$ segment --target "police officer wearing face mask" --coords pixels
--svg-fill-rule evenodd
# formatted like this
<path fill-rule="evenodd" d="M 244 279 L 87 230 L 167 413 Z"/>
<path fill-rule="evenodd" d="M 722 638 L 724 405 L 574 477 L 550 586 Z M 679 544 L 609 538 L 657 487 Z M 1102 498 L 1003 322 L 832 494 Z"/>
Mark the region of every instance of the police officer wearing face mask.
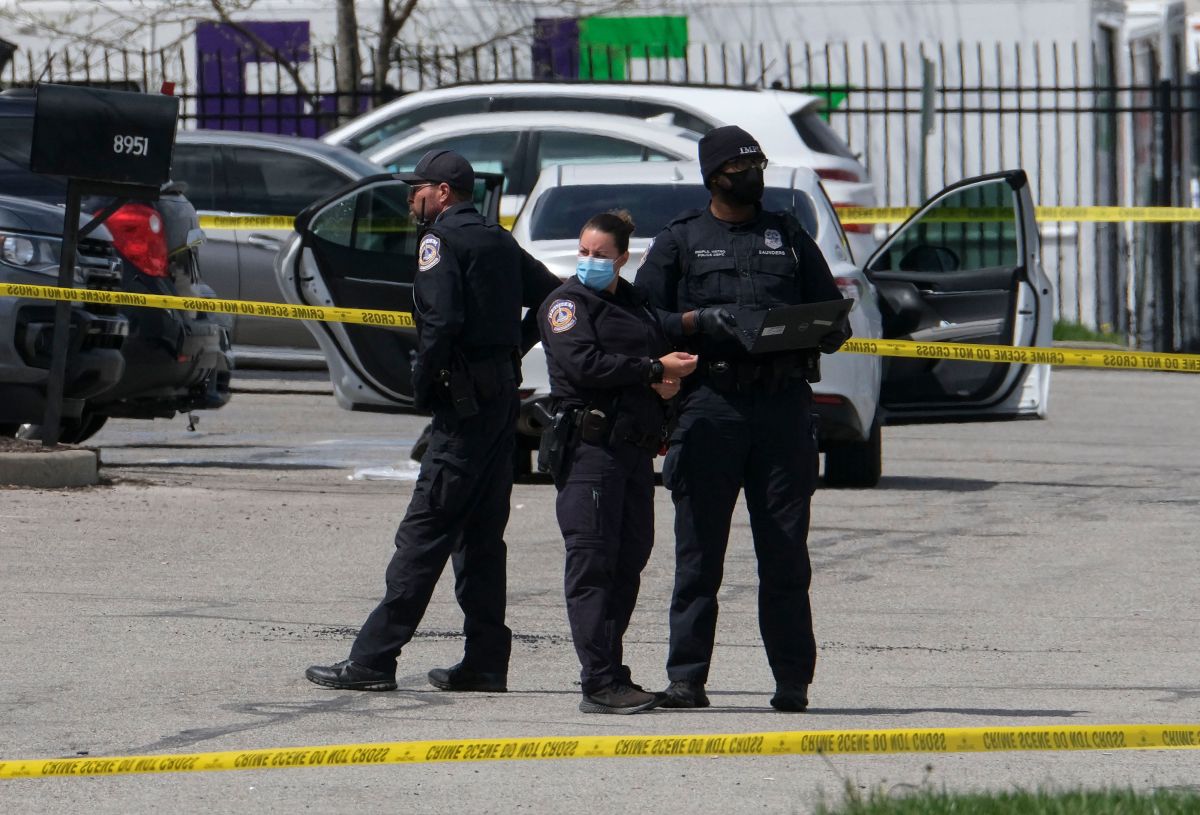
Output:
<path fill-rule="evenodd" d="M 809 597 L 811 570 L 807 546 L 810 500 L 816 481 L 818 452 L 811 425 L 811 391 L 804 375 L 813 368 L 814 352 L 794 352 L 750 357 L 734 336 L 736 309 L 764 310 L 773 306 L 842 299 L 819 248 L 790 214 L 762 210 L 766 158 L 756 140 L 740 127 L 728 126 L 709 131 L 698 144 L 703 182 L 712 194 L 708 209 L 684 213 L 657 236 L 636 276 L 636 285 L 660 311 L 669 337 L 700 356 L 696 374 L 685 383 L 680 399 L 678 420 L 663 467 L 664 484 L 671 490 L 676 509 L 676 574 L 670 614 L 667 707 L 692 708 L 709 706 L 705 689 L 713 650 L 724 559 L 733 511 L 739 492 L 744 490 L 758 563 L 760 629 L 777 688 L 770 702 L 778 711 L 805 711 L 816 658 Z M 826 340 L 821 350 L 832 353 L 849 335 L 848 328 Z"/>
<path fill-rule="evenodd" d="M 470 163 L 452 150 L 426 152 L 411 173 L 396 176 L 411 185 L 410 212 L 426 229 L 420 238 L 413 294 L 420 346 L 412 369 L 413 400 L 418 411 L 432 411 L 431 435 L 406 515 L 395 536 L 395 551 L 386 572 L 386 595 L 361 628 L 348 659 L 330 666 L 310 666 L 305 675 L 314 683 L 340 689 L 374 691 L 394 690 L 397 657 L 414 634 L 448 559 L 453 561 L 456 596 L 464 614 L 465 651 L 459 665 L 429 671 L 429 682 L 440 690 L 505 692 L 512 631 L 505 625 L 506 547 L 503 537 L 509 513 L 518 404 L 519 359 L 537 339 L 536 308 L 560 281 L 519 247 L 508 231 L 486 222 L 472 204 L 474 173 Z M 522 306 L 530 309 L 523 323 Z"/>
<path fill-rule="evenodd" d="M 628 243 L 634 227 L 626 212 L 598 214 L 586 223 L 581 232 L 576 276 L 552 293 L 541 308 L 540 327 L 557 414 L 549 435 L 557 434 L 561 448 L 548 464 L 559 490 L 556 509 L 565 544 L 565 595 L 572 636 L 581 665 L 582 700 L 578 708 L 585 713 L 636 713 L 657 706 L 664 698 L 635 685 L 623 660 L 622 640 L 636 603 L 642 570 L 648 560 L 653 542 L 653 461 L 663 439 L 666 401 L 678 394 L 681 378 L 695 370 L 696 357 L 673 351 L 655 312 L 619 271 L 629 258 Z"/>

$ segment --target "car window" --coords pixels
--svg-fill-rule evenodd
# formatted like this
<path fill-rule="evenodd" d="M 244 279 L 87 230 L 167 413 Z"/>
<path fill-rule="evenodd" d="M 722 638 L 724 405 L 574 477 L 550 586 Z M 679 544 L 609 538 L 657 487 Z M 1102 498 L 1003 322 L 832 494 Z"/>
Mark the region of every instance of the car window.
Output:
<path fill-rule="evenodd" d="M 336 245 L 363 251 L 398 254 L 415 252 L 416 229 L 410 218 L 407 198 L 409 189 L 406 184 L 373 184 L 335 203 L 323 211 L 313 220 L 310 230 L 314 235 Z"/>
<path fill-rule="evenodd" d="M 232 147 L 231 151 L 234 163 L 230 173 L 228 199 L 224 202 L 217 200 L 215 208 L 235 212 L 289 216 L 296 215 L 308 205 L 345 185 L 349 179 L 327 165 L 305 156 L 273 150 L 243 147 Z"/>
<path fill-rule="evenodd" d="M 790 119 L 797 133 L 805 144 L 814 151 L 851 159 L 857 159 L 844 140 L 826 123 L 816 111 L 810 107 L 790 115 Z"/>
<path fill-rule="evenodd" d="M 427 121 L 454 116 L 485 112 L 488 108 L 488 98 L 479 97 L 431 103 L 398 114 L 394 117 L 380 122 L 346 140 L 345 145 L 351 149 L 361 153 L 385 141 Z"/>
<path fill-rule="evenodd" d="M 509 186 L 514 163 L 514 156 L 520 136 L 519 131 L 502 131 L 486 133 L 471 133 L 435 139 L 424 143 L 386 162 L 385 166 L 392 172 L 404 172 L 414 169 L 418 161 L 427 151 L 435 149 L 449 149 L 457 152 L 468 160 L 476 172 L 500 174 L 505 176 L 505 189 Z"/>
<path fill-rule="evenodd" d="M 66 183 L 63 178 L 35 174 L 29 168 L 29 158 L 31 153 L 33 118 L 29 117 L 0 117 L 0 190 L 9 195 L 53 202 L 61 201 L 65 195 Z"/>
<path fill-rule="evenodd" d="M 552 111 L 589 112 L 633 117 L 643 119 L 649 119 L 666 115 L 674 125 L 702 134 L 718 125 L 715 121 L 709 121 L 669 103 L 622 98 L 608 98 L 589 96 L 554 96 L 502 96 L 494 98 L 490 110 L 495 111 Z"/>
<path fill-rule="evenodd" d="M 632 184 L 628 185 L 575 185 L 552 188 L 538 198 L 530 217 L 531 240 L 563 240 L 576 238 L 583 224 L 596 213 L 614 209 L 623 209 L 629 212 L 635 223 L 634 237 L 654 237 L 672 220 L 684 211 L 708 207 L 709 191 L 700 184 Z M 805 229 L 815 238 L 817 218 L 811 200 L 804 192 L 787 188 L 769 187 L 764 191 L 763 206 L 770 211 L 788 211 L 795 215 Z"/>
<path fill-rule="evenodd" d="M 1016 266 L 1020 264 L 1020 242 L 1016 194 L 1004 179 L 995 179 L 956 190 L 938 199 L 936 203 L 900 229 L 871 265 L 871 271 L 891 270 L 925 272 L 951 272 Z"/>
<path fill-rule="evenodd" d="M 538 143 L 538 164 L 539 170 L 551 165 L 566 164 L 633 162 L 648 160 L 672 160 L 677 158 L 638 143 L 602 135 L 554 130 L 540 132 Z"/>
<path fill-rule="evenodd" d="M 220 160 L 220 149 L 219 145 L 187 144 L 176 143 L 172 159 L 171 178 L 176 181 L 182 181 L 188 186 L 184 194 L 197 210 L 217 210 L 217 197 L 224 197 L 224 189 L 218 190 L 217 167 Z"/>

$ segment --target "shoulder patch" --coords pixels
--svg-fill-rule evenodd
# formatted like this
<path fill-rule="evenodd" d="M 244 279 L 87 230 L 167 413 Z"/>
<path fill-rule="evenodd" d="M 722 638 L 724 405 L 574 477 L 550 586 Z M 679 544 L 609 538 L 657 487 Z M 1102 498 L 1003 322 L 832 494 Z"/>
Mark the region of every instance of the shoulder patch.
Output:
<path fill-rule="evenodd" d="M 764 238 L 766 246 L 770 249 L 780 249 L 783 245 L 782 234 L 777 229 L 766 229 L 764 233 Z"/>
<path fill-rule="evenodd" d="M 547 314 L 548 322 L 553 333 L 563 333 L 574 327 L 577 321 L 575 303 L 568 299 L 559 299 L 550 304 Z"/>
<path fill-rule="evenodd" d="M 426 236 L 420 241 L 418 252 L 418 271 L 426 271 L 436 265 L 440 262 L 441 242 L 438 236 L 431 234 Z"/>

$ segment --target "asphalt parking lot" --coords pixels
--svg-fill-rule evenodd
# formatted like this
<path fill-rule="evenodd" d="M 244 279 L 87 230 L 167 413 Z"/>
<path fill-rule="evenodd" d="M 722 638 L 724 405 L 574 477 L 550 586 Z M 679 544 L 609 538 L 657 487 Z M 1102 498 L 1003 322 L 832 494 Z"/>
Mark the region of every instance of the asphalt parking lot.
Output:
<path fill-rule="evenodd" d="M 1195 650 L 1200 621 L 1200 570 L 1196 570 L 1198 448 L 1185 422 L 1200 401 L 1200 377 L 1055 370 L 1049 421 L 886 428 L 884 477 L 878 490 L 817 492 L 811 539 L 819 662 L 808 715 L 783 716 L 766 705 L 772 686 L 756 625 L 755 567 L 746 515 L 738 509 L 727 564 L 709 709 L 601 718 L 578 713 L 577 669 L 561 596 L 561 546 L 549 485 L 517 485 L 509 531 L 510 624 L 516 635 L 508 695 L 463 696 L 436 692 L 424 682 L 427 668 L 457 662 L 461 619 L 446 575 L 418 636 L 402 656 L 396 693 L 358 694 L 319 689 L 302 678 L 307 664 L 344 659 L 356 628 L 379 597 L 393 533 L 412 487 L 405 458 L 421 419 L 341 412 L 316 379 L 246 380 L 230 404 L 187 431 L 185 422 L 112 422 L 96 437 L 109 485 L 73 491 L 0 490 L 0 711 L 0 759 L 132 755 L 426 739 L 519 736 L 730 733 L 855 728 L 1196 721 L 1200 699 Z M 334 768 L 2 781 L 0 799 L 8 812 L 261 811 L 558 812 L 585 806 L 594 811 L 808 812 L 820 798 L 839 800 L 844 785 L 902 790 L 924 783 L 956 789 L 1120 784 L 1197 789 L 1194 750 L 930 755 L 647 758 Z M 670 496 L 658 491 L 658 536 L 626 647 L 636 682 L 663 686 L 672 549 Z M 353 480 L 355 472 L 390 467 L 400 480 Z"/>

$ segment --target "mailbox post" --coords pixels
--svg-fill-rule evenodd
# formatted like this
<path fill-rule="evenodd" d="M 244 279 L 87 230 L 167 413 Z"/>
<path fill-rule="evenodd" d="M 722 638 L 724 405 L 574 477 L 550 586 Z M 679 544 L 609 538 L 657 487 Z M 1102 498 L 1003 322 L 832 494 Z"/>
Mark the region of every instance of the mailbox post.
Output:
<path fill-rule="evenodd" d="M 74 288 L 77 242 L 99 226 L 128 200 L 157 200 L 161 187 L 169 178 L 179 105 L 175 97 L 49 84 L 37 85 L 30 168 L 35 172 L 67 177 L 67 197 L 58 281 L 59 288 Z M 70 302 L 57 301 L 43 426 L 43 445 L 54 446 L 59 439 L 70 324 Z M 114 200 L 83 227 L 79 227 L 81 202 L 84 195 L 109 196 Z"/>

